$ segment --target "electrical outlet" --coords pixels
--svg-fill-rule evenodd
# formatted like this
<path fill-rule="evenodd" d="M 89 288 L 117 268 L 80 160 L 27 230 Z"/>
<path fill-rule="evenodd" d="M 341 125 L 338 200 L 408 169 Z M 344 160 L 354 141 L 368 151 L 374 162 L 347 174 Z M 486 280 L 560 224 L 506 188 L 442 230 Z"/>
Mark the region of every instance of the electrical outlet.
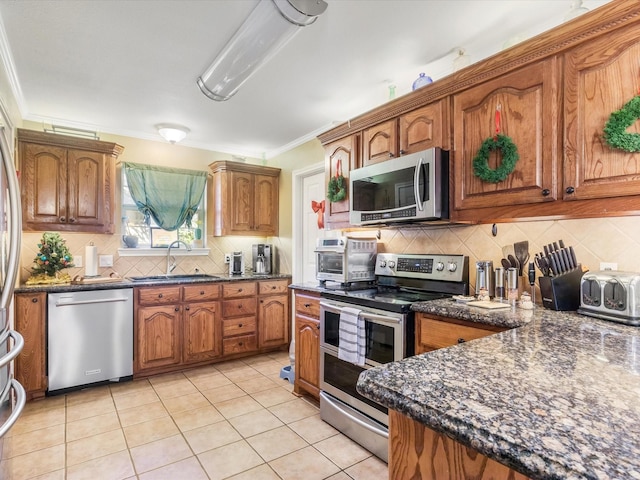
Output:
<path fill-rule="evenodd" d="M 225 253 L 224 256 L 224 263 L 227 264 L 231 262 L 232 253 Z"/>
<path fill-rule="evenodd" d="M 83 257 L 80 255 L 75 255 L 73 258 L 73 262 L 75 267 L 83 267 Z"/>
<path fill-rule="evenodd" d="M 600 269 L 601 271 L 606 270 L 610 270 L 614 271 L 618 269 L 618 265 L 617 263 L 605 262 L 600 262 Z"/>
<path fill-rule="evenodd" d="M 99 255 L 99 267 L 112 267 L 113 265 L 113 255 Z"/>

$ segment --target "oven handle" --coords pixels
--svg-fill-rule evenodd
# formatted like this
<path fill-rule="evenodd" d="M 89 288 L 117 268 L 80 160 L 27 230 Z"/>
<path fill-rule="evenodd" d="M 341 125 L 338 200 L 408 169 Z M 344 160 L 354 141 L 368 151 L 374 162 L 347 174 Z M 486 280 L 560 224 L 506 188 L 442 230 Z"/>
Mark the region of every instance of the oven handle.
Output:
<path fill-rule="evenodd" d="M 384 323 L 392 325 L 396 325 L 401 323 L 401 319 L 396 318 L 372 313 L 365 310 L 361 310 L 360 316 L 365 319 L 371 320 L 377 323 Z M 342 309 L 338 306 L 320 301 L 320 306 L 339 314 Z M 355 305 L 354 308 L 358 308 Z"/>
<path fill-rule="evenodd" d="M 333 408 L 339 409 L 341 413 L 348 417 L 350 420 L 369 431 L 384 438 L 388 439 L 389 437 L 388 431 L 371 424 L 365 422 L 353 415 L 345 409 L 341 408 L 338 404 L 331 399 L 330 396 L 325 394 L 323 398 L 326 402 L 331 404 Z"/>

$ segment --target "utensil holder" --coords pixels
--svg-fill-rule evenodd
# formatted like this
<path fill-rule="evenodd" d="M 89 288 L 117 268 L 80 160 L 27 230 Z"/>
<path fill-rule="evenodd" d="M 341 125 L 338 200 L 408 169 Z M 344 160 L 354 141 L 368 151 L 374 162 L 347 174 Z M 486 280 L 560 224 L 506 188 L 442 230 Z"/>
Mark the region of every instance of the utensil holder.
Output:
<path fill-rule="evenodd" d="M 577 310 L 580 305 L 580 287 L 581 279 L 584 273 L 580 264 L 574 269 L 561 275 L 553 277 L 543 276 L 538 278 L 539 282 L 543 307 L 558 311 L 568 311 Z"/>

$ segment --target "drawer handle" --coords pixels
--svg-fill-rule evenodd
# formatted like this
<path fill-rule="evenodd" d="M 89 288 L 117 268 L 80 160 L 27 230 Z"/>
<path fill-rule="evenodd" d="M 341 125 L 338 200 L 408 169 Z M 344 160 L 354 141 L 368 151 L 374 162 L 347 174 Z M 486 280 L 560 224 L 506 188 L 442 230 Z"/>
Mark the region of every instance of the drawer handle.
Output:
<path fill-rule="evenodd" d="M 239 346 L 243 346 L 243 342 L 239 342 L 238 346 L 239 344 Z"/>
<path fill-rule="evenodd" d="M 307 303 L 305 304 L 304 305 L 305 308 L 310 308 L 311 304 Z"/>
<path fill-rule="evenodd" d="M 466 341 L 465 339 L 461 337 L 462 338 L 458 338 L 457 342 L 458 344 L 465 343 Z"/>
<path fill-rule="evenodd" d="M 243 288 L 239 288 L 238 291 L 238 292 L 242 292 L 243 290 Z"/>
<path fill-rule="evenodd" d="M 63 223 L 66 222 L 66 217 L 62 216 L 63 217 L 60 217 L 59 221 Z"/>
<path fill-rule="evenodd" d="M 200 295 L 204 295 L 205 293 L 205 291 L 200 291 Z"/>
<path fill-rule="evenodd" d="M 273 289 L 271 290 L 275 290 L 277 287 L 275 285 L 271 287 Z"/>
<path fill-rule="evenodd" d="M 73 223 L 77 220 L 73 217 L 70 217 L 69 220 L 70 223 Z"/>
<path fill-rule="evenodd" d="M 242 304 L 239 304 L 238 307 L 238 309 L 242 309 L 243 308 Z"/>
<path fill-rule="evenodd" d="M 161 292 L 159 295 L 158 293 L 158 298 L 163 298 L 163 294 Z"/>
<path fill-rule="evenodd" d="M 32 303 L 36 303 L 38 302 L 38 298 L 32 298 Z"/>
<path fill-rule="evenodd" d="M 181 309 L 179 307 L 175 307 L 175 311 L 177 312 Z"/>
<path fill-rule="evenodd" d="M 185 308 L 186 311 L 189 311 L 190 309 L 189 305 L 188 307 L 187 305 Z"/>
<path fill-rule="evenodd" d="M 244 324 L 240 323 L 238 325 L 239 328 L 243 327 L 243 325 Z"/>

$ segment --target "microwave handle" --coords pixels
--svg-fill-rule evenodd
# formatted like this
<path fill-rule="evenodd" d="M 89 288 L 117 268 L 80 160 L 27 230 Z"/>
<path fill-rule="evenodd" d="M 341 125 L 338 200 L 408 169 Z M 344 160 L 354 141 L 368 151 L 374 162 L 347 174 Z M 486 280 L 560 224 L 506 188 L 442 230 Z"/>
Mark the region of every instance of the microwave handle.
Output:
<path fill-rule="evenodd" d="M 419 157 L 414 174 L 414 195 L 416 203 L 417 208 L 420 212 L 424 209 L 423 202 L 421 197 L 420 186 L 420 176 L 422 175 L 423 157 Z"/>

